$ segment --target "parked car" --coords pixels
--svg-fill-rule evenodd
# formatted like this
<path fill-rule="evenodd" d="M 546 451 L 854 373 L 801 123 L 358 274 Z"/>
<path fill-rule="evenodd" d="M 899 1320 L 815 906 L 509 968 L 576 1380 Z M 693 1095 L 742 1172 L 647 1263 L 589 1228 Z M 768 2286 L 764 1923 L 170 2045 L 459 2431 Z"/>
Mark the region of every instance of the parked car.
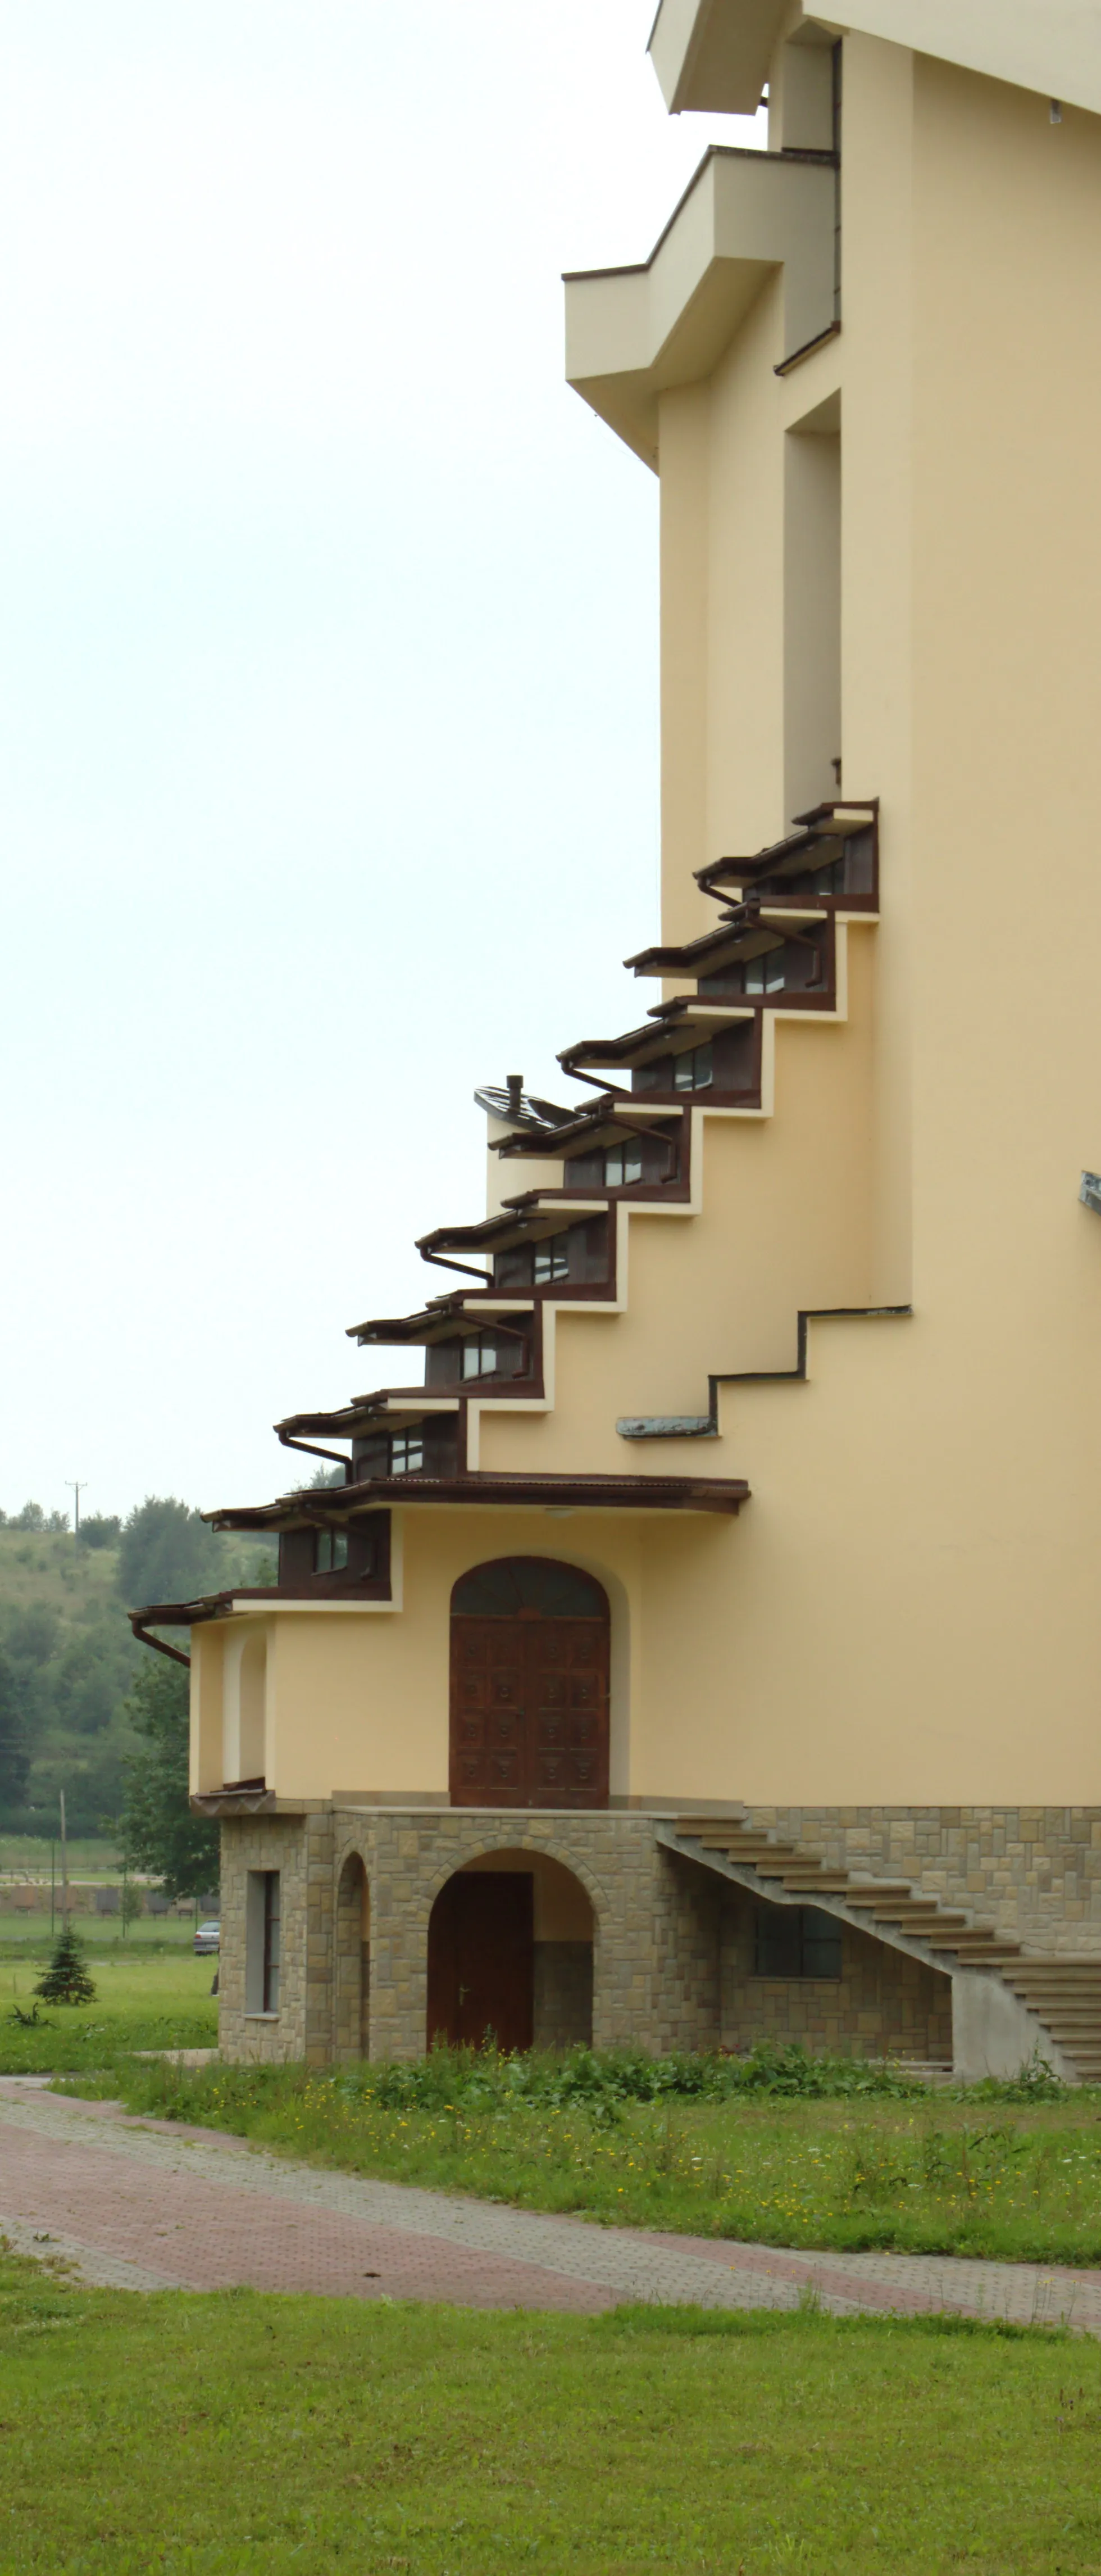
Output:
<path fill-rule="evenodd" d="M 209 1920 L 199 1925 L 194 1936 L 194 1951 L 196 1956 L 204 1956 L 218 1953 L 220 1949 L 220 1920 Z"/>

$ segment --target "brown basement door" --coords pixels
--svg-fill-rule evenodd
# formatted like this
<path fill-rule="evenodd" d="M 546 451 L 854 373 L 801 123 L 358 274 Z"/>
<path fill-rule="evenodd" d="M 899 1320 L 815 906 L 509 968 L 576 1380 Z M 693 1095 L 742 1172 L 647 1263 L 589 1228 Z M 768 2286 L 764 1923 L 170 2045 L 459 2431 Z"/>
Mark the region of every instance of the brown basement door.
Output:
<path fill-rule="evenodd" d="M 609 1610 L 603 1587 L 580 1569 L 542 1559 L 511 1559 L 475 1569 L 456 1586 L 452 1604 L 451 1651 L 450 1794 L 453 1805 L 580 1808 L 607 1806 L 609 1782 Z"/>
<path fill-rule="evenodd" d="M 505 1872 L 470 1872 L 452 1877 L 436 1900 L 429 1926 L 427 2040 L 480 2047 L 490 2034 L 504 2052 L 531 2048 L 533 2031 L 533 1881 L 531 1875 Z"/>

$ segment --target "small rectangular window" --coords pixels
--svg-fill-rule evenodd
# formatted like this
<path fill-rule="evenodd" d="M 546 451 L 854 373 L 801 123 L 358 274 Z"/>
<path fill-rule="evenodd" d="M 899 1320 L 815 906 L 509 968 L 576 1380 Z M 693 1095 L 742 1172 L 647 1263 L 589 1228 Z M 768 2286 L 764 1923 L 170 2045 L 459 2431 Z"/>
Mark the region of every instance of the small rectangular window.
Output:
<path fill-rule="evenodd" d="M 390 1471 L 392 1475 L 422 1473 L 424 1465 L 424 1451 L 423 1434 L 419 1432 L 394 1433 L 391 1445 Z"/>
<path fill-rule="evenodd" d="M 786 951 L 781 945 L 761 953 L 747 961 L 745 972 L 745 990 L 747 994 L 767 994 L 784 988 L 786 980 Z"/>
<path fill-rule="evenodd" d="M 534 1248 L 534 1279 L 536 1284 L 544 1284 L 565 1278 L 569 1269 L 568 1251 L 565 1234 L 548 1239 Z"/>
<path fill-rule="evenodd" d="M 755 1916 L 754 1973 L 759 1976 L 786 1980 L 812 1978 L 839 1979 L 842 1972 L 842 1931 L 837 1919 L 816 1907 L 761 1907 Z"/>
<path fill-rule="evenodd" d="M 279 1871 L 251 1870 L 247 1873 L 245 1935 L 245 2009 L 247 2014 L 278 2014 L 280 2007 L 281 1885 Z"/>
<path fill-rule="evenodd" d="M 315 1571 L 319 1573 L 331 1573 L 346 1570 L 348 1562 L 348 1535 L 346 1531 L 322 1530 L 315 1533 L 314 1562 Z"/>
<path fill-rule="evenodd" d="M 608 1189 L 632 1184 L 642 1179 L 642 1158 L 640 1145 L 633 1143 L 609 1150 L 604 1156 L 604 1184 Z"/>
<path fill-rule="evenodd" d="M 713 1078 L 711 1044 L 709 1042 L 673 1058 L 673 1088 L 680 1090 L 694 1090 L 710 1086 Z"/>
<path fill-rule="evenodd" d="M 280 1872 L 270 1871 L 265 1874 L 263 1976 L 263 2011 L 276 2014 L 279 2008 L 281 1912 Z"/>
<path fill-rule="evenodd" d="M 462 1375 L 465 1380 L 496 1372 L 499 1363 L 496 1347 L 482 1337 L 472 1337 L 463 1343 L 462 1358 Z"/>

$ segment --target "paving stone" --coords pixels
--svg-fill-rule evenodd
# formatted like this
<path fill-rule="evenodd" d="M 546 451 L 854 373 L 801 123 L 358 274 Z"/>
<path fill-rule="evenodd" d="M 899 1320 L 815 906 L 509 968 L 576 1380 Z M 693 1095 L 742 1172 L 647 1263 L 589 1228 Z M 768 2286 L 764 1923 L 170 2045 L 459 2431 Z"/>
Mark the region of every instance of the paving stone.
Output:
<path fill-rule="evenodd" d="M 793 2308 L 810 2288 L 829 2312 L 918 2314 L 941 2310 L 1044 2325 L 1064 2321 L 1101 2336 L 1101 2271 L 924 2256 L 795 2251 L 598 2225 L 395 2184 L 337 2175 L 272 2156 L 224 2133 L 129 2117 L 116 2106 L 64 2100 L 23 2079 L 0 2079 L 0 2227 L 18 2248 L 47 2260 L 60 2257 L 87 2281 L 142 2290 L 238 2287 L 366 2298 L 417 2298 L 472 2306 L 594 2313 L 626 2300 L 707 2306 Z"/>

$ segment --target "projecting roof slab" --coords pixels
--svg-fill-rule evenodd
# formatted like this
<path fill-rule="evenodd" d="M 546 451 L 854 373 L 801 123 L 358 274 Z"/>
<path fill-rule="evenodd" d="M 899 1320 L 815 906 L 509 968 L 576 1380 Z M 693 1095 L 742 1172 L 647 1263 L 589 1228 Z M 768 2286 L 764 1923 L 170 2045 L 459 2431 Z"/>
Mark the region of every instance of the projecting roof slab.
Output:
<path fill-rule="evenodd" d="M 834 166 L 829 156 L 715 148 L 709 151 L 649 260 L 643 266 L 575 274 L 566 278 L 567 377 L 572 385 L 649 465 L 657 462 L 659 393 L 709 376 L 771 270 L 784 268 L 784 354 L 800 349 L 830 327 L 833 318 Z"/>
<path fill-rule="evenodd" d="M 825 27 L 871 35 L 1094 112 L 1101 112 L 1101 0 L 849 0 L 844 12 L 806 13 Z M 785 0 L 661 0 L 648 46 L 669 111 L 698 110 L 754 113 L 787 12 Z"/>

